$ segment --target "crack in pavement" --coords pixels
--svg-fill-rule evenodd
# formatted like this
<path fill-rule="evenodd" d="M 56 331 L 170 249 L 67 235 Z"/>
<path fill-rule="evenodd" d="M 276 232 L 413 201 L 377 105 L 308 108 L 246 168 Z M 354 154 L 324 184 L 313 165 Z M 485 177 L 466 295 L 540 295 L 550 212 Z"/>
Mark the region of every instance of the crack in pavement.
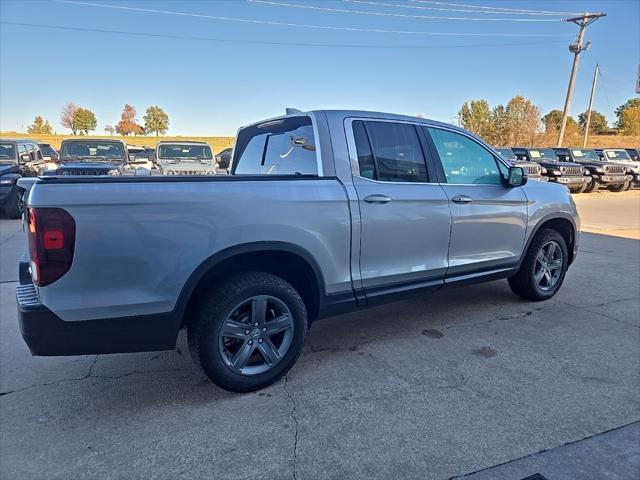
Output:
<path fill-rule="evenodd" d="M 631 323 L 609 315 L 599 312 L 594 311 L 582 306 L 572 304 L 568 302 L 561 300 L 557 300 L 557 302 L 576 308 L 579 310 L 586 312 L 612 320 L 637 329 L 640 329 L 640 326 Z M 593 307 L 605 306 L 611 303 L 615 303 L 616 301 L 596 305 Z M 633 300 L 635 299 L 625 299 L 617 301 L 624 301 Z"/>
<path fill-rule="evenodd" d="M 13 390 L 2 392 L 0 392 L 0 397 L 11 394 L 18 393 L 37 388 L 44 387 L 66 382 L 79 382 L 90 378 L 107 379 L 119 379 L 134 375 L 145 374 L 161 373 L 181 371 L 189 371 L 190 369 L 183 368 L 165 369 L 138 371 L 137 370 L 117 375 L 94 375 L 93 371 L 98 359 L 98 355 L 96 355 L 89 367 L 87 374 L 81 377 L 61 379 L 44 383 L 31 385 Z"/>
<path fill-rule="evenodd" d="M 19 234 L 24 232 L 21 230 L 19 230 L 12 234 L 0 243 L 0 245 L 3 245 L 8 242 Z"/>
<path fill-rule="evenodd" d="M 299 424 L 297 417 L 295 415 L 296 408 L 296 404 L 291 394 L 287 388 L 288 376 L 285 376 L 284 379 L 283 388 L 290 401 L 292 405 L 292 408 L 290 412 L 290 418 L 294 421 L 295 427 L 294 437 L 293 460 L 293 464 L 292 475 L 294 480 L 297 480 L 297 450 L 298 446 Z"/>
<path fill-rule="evenodd" d="M 627 427 L 639 422 L 640 420 L 634 420 L 632 422 L 619 426 L 603 431 L 591 434 L 579 439 L 566 442 L 553 447 L 547 448 L 500 463 L 471 472 L 464 474 L 450 477 L 446 480 L 455 480 L 460 479 L 494 468 L 505 465 L 549 451 L 566 446 L 574 444 L 597 437 L 604 434 Z"/>

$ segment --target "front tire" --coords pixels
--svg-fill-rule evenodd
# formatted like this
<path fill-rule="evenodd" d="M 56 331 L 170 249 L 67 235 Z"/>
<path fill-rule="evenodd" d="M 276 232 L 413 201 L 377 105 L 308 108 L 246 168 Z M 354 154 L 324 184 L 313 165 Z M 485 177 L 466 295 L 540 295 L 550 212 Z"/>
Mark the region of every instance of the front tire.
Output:
<path fill-rule="evenodd" d="M 608 189 L 612 192 L 621 192 L 627 190 L 628 183 L 626 181 L 625 183 L 618 185 L 613 186 L 609 186 Z"/>
<path fill-rule="evenodd" d="M 17 219 L 21 218 L 24 210 L 24 205 L 21 198 L 20 191 L 15 185 L 10 195 L 5 204 L 4 210 L 7 217 L 11 219 Z"/>
<path fill-rule="evenodd" d="M 542 228 L 534 237 L 516 275 L 508 279 L 511 290 L 516 294 L 528 300 L 539 301 L 547 300 L 555 295 L 563 283 L 568 266 L 568 250 L 565 240 L 555 229 Z"/>
<path fill-rule="evenodd" d="M 228 279 L 207 292 L 195 313 L 195 317 L 188 329 L 189 348 L 194 359 L 213 382 L 222 388 L 235 392 L 249 392 L 263 388 L 275 382 L 287 373 L 300 355 L 308 328 L 308 321 L 306 307 L 298 292 L 287 282 L 281 278 L 264 272 L 247 272 Z"/>
<path fill-rule="evenodd" d="M 596 180 L 592 178 L 591 180 L 584 191 L 584 193 L 591 193 L 596 190 L 597 190 L 599 185 L 597 180 Z"/>

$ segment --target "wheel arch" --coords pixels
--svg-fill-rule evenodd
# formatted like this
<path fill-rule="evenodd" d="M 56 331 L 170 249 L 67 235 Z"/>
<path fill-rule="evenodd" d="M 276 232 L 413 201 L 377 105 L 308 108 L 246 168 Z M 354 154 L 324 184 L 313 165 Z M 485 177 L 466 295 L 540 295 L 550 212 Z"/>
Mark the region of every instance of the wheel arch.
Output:
<path fill-rule="evenodd" d="M 237 273 L 252 271 L 263 271 L 281 277 L 292 285 L 302 297 L 308 310 L 309 321 L 315 319 L 318 315 L 322 299 L 325 294 L 325 283 L 319 264 L 307 250 L 297 245 L 286 242 L 266 241 L 241 244 L 220 251 L 203 261 L 193 272 L 183 287 L 174 310 L 182 319 L 182 326 L 188 324 L 190 308 L 196 306 L 201 295 L 214 283 Z"/>
<path fill-rule="evenodd" d="M 570 215 L 560 212 L 557 212 L 547 215 L 540 219 L 534 227 L 528 237 L 521 258 L 521 263 L 525 254 L 528 250 L 533 239 L 542 228 L 549 228 L 555 230 L 562 235 L 566 243 L 569 256 L 568 262 L 570 266 L 575 258 L 574 248 L 576 244 L 577 236 L 575 221 Z"/>

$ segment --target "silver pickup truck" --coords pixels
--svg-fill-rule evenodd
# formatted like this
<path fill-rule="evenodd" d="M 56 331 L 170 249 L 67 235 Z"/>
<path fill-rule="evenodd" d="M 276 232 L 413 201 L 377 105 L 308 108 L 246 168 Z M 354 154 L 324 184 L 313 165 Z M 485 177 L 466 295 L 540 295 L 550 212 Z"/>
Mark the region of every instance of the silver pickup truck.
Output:
<path fill-rule="evenodd" d="M 528 181 L 522 168 L 510 165 L 489 145 L 465 130 L 426 119 L 358 111 L 314 111 L 292 114 L 256 123 L 238 130 L 230 176 L 183 176 L 41 177 L 34 182 L 27 196 L 28 255 L 21 263 L 17 294 L 21 332 L 33 355 L 70 355 L 174 349 L 179 330 L 186 327 L 191 354 L 213 382 L 228 390 L 243 392 L 259 389 L 280 379 L 299 357 L 309 326 L 320 318 L 449 287 L 504 278 L 517 295 L 535 301 L 548 299 L 557 292 L 578 250 L 579 219 L 568 189 L 561 185 Z"/>

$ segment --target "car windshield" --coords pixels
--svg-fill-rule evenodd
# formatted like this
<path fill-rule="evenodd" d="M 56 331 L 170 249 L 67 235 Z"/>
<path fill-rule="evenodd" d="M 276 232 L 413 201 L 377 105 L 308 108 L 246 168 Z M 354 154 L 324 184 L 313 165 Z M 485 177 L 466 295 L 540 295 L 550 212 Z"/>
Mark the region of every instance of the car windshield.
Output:
<path fill-rule="evenodd" d="M 590 149 L 573 149 L 572 151 L 573 157 L 577 160 L 587 160 L 602 161 L 599 155 L 594 150 Z"/>
<path fill-rule="evenodd" d="M 509 148 L 497 148 L 496 150 L 503 158 L 508 159 L 514 159 L 515 155 L 513 151 Z"/>
<path fill-rule="evenodd" d="M 185 160 L 210 160 L 213 158 L 211 149 L 209 145 L 198 145 L 176 144 L 170 144 L 168 145 L 161 145 L 159 149 L 158 156 L 159 160 L 165 160 L 165 159 L 178 161 Z"/>
<path fill-rule="evenodd" d="M 16 151 L 14 146 L 12 143 L 8 143 L 2 142 L 0 145 L 0 162 L 6 163 L 8 161 L 12 161 L 16 159 Z"/>
<path fill-rule="evenodd" d="M 553 149 L 530 149 L 529 152 L 531 159 L 535 161 L 540 161 L 542 160 L 555 162 L 559 161 Z"/>
<path fill-rule="evenodd" d="M 84 161 L 88 162 L 97 161 L 125 161 L 125 155 L 123 145 L 118 142 L 111 142 L 89 141 L 84 142 L 74 141 L 72 142 L 63 142 L 61 149 L 61 157 L 63 161 Z"/>
<path fill-rule="evenodd" d="M 626 150 L 620 149 L 614 150 L 608 150 L 604 151 L 607 159 L 611 161 L 631 161 L 631 158 Z"/>

